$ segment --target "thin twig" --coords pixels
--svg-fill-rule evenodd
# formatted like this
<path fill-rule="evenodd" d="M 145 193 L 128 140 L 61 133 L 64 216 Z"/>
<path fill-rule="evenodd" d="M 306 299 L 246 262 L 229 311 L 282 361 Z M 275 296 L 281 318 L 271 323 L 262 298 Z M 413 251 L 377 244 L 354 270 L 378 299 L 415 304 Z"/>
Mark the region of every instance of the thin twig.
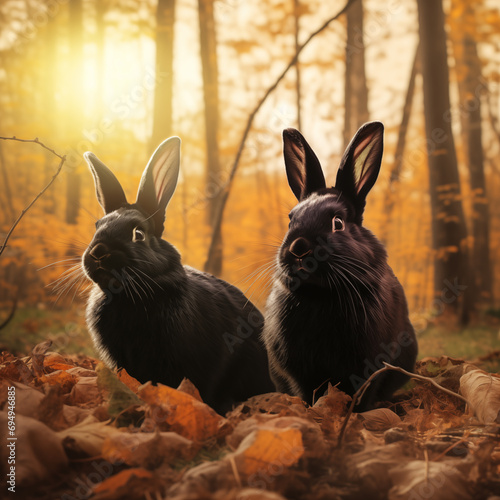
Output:
<path fill-rule="evenodd" d="M 373 380 L 375 378 L 382 373 L 391 370 L 400 372 L 414 379 L 425 381 L 430 383 L 442 391 L 464 401 L 473 412 L 473 409 L 469 401 L 462 396 L 450 390 L 443 387 L 430 378 L 410 372 L 399 367 L 391 365 L 383 361 L 384 367 L 374 372 L 354 394 L 350 405 L 340 431 L 337 446 L 341 446 L 347 425 L 356 404 L 360 402 L 362 397 Z"/>
<path fill-rule="evenodd" d="M 319 34 L 323 31 L 334 21 L 347 11 L 350 6 L 357 0 L 348 0 L 342 9 L 334 16 L 325 21 L 324 24 L 311 34 L 303 44 L 298 47 L 295 54 L 280 75 L 264 94 L 249 116 L 227 181 L 222 188 L 222 197 L 215 218 L 215 223 L 213 229 L 212 236 L 205 265 L 206 269 L 209 262 L 211 262 L 216 247 L 217 237 L 221 229 L 222 222 L 224 211 L 231 189 L 233 180 L 237 171 L 239 164 L 248 136 L 253 124 L 254 119 L 258 112 L 271 94 L 278 86 L 292 67 L 296 64 L 300 54 L 307 45 Z"/>
<path fill-rule="evenodd" d="M 64 156 L 59 154 L 54 150 L 47 146 L 43 143 L 37 138 L 33 139 L 24 139 L 18 138 L 14 136 L 10 137 L 6 137 L 0 136 L 0 140 L 8 140 L 20 142 L 25 143 L 33 143 L 37 144 L 43 148 L 50 152 L 62 160 L 66 158 L 65 154 Z"/>
<path fill-rule="evenodd" d="M 18 298 L 17 293 L 15 298 L 14 298 L 12 307 L 10 312 L 6 319 L 0 324 L 0 330 L 1 330 L 7 326 L 8 324 L 13 318 L 17 309 Z"/>
<path fill-rule="evenodd" d="M 55 155 L 61 160 L 55 173 L 47 184 L 30 203 L 21 213 L 13 224 L 8 232 L 3 244 L 0 248 L 0 256 L 1 256 L 7 245 L 9 239 L 17 226 L 26 213 L 47 190 L 53 183 L 61 171 L 66 160 L 66 156 L 59 155 L 59 154 L 38 140 L 38 138 L 32 139 L 20 139 L 15 137 L 0 137 L 1 140 L 11 140 L 26 143 L 35 143 Z"/>
<path fill-rule="evenodd" d="M 464 397 L 459 394 L 452 391 L 443 387 L 436 382 L 431 378 L 416 374 L 405 370 L 400 367 L 394 366 L 384 362 L 384 365 L 391 370 L 398 371 L 412 378 L 424 381 L 429 382 L 436 387 L 442 391 L 452 396 L 456 397 L 464 402 L 472 409 L 470 402 Z"/>
<path fill-rule="evenodd" d="M 467 442 L 469 438 L 469 434 L 466 435 L 459 440 L 452 444 L 436 457 L 431 460 L 431 461 L 436 462 L 438 461 L 460 444 Z"/>

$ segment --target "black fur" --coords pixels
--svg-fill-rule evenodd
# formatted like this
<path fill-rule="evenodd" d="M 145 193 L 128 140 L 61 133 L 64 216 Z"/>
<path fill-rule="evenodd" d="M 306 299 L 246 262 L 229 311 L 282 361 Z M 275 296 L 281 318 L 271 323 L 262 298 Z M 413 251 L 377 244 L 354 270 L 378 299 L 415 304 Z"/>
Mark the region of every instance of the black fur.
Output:
<path fill-rule="evenodd" d="M 267 303 L 263 336 L 268 352 L 272 378 L 280 391 L 298 395 L 311 404 L 314 391 L 331 383 L 350 395 L 385 361 L 412 372 L 417 354 L 417 344 L 413 328 L 409 320 L 404 291 L 388 264 L 385 248 L 372 233 L 361 225 L 366 195 L 374 184 L 380 168 L 383 144 L 383 127 L 381 123 L 373 122 L 362 127 L 349 145 L 339 168 L 335 187 L 327 189 L 319 161 L 308 144 L 298 131 L 290 129 L 284 131 L 284 156 L 289 183 L 299 202 L 291 211 L 289 228 L 277 256 L 277 271 L 273 288 Z M 377 401 L 387 400 L 407 379 L 398 372 L 388 372 L 374 380 L 357 410 L 367 409 Z"/>
<path fill-rule="evenodd" d="M 223 414 L 235 404 L 257 394 L 273 391 L 274 387 L 269 376 L 267 355 L 260 338 L 263 322 L 262 315 L 238 289 L 215 277 L 182 265 L 180 255 L 172 245 L 162 239 L 164 212 L 177 182 L 180 140 L 174 138 L 162 144 L 145 169 L 136 204 L 127 204 L 122 188 L 110 170 L 92 154 L 85 155 L 95 179 L 97 196 L 107 214 L 97 222 L 95 236 L 82 257 L 85 274 L 95 283 L 87 307 L 87 322 L 95 344 L 102 356 L 111 366 L 124 367 L 128 373 L 142 382 L 150 381 L 176 387 L 185 376 L 197 387 L 204 401 Z"/>

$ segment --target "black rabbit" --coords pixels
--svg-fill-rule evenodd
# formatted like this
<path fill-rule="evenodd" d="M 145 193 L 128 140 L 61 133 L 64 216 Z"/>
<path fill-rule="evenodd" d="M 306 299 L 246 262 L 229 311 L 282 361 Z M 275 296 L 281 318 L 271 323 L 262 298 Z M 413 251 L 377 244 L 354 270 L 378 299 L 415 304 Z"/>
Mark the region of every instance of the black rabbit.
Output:
<path fill-rule="evenodd" d="M 383 146 L 383 124 L 373 121 L 361 127 L 346 149 L 337 174 L 335 187 L 327 188 L 321 166 L 314 152 L 297 129 L 288 129 L 283 132 L 285 165 L 289 184 L 299 202 L 291 211 L 289 229 L 277 255 L 277 270 L 266 308 L 263 336 L 268 352 L 271 375 L 279 391 L 295 394 L 311 404 L 314 391 L 320 387 L 325 389 L 328 381 L 351 396 L 374 371 L 383 366 L 383 360 L 412 372 L 418 349 L 413 328 L 409 320 L 406 300 L 403 289 L 388 264 L 385 248 L 371 232 L 362 226 L 365 198 L 377 179 L 381 163 Z M 368 409 L 377 401 L 386 400 L 408 379 L 399 372 L 385 372 L 374 380 L 356 410 Z"/>
<path fill-rule="evenodd" d="M 182 265 L 179 253 L 172 245 L 162 239 L 166 208 L 177 184 L 180 159 L 180 138 L 172 137 L 161 144 L 151 158 L 142 176 L 136 202 L 129 205 L 120 184 L 112 172 L 91 152 L 84 155 L 94 178 L 98 200 L 106 215 L 96 223 L 96 234 L 83 256 L 84 273 L 94 282 L 87 308 L 87 322 L 96 347 L 103 358 L 112 366 L 122 367 L 141 382 L 150 381 L 176 387 L 185 376 L 198 388 L 204 401 L 220 412 L 228 411 L 233 404 L 255 395 L 275 390 L 269 375 L 266 350 L 260 338 L 263 322 L 262 314 L 248 301 L 240 290 L 213 276 Z"/>

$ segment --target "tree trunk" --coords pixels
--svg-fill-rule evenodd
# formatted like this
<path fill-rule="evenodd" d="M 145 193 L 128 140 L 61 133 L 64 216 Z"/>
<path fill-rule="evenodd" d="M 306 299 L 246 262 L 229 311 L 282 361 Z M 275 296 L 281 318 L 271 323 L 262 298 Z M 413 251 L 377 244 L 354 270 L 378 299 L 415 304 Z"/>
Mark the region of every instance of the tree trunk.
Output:
<path fill-rule="evenodd" d="M 363 5 L 362 0 L 353 3 L 347 11 L 347 32 L 345 54 L 346 59 L 345 76 L 345 104 L 344 127 L 344 145 L 347 146 L 359 127 L 369 119 L 368 106 L 368 92 L 365 71 L 365 49 L 363 39 Z"/>
<path fill-rule="evenodd" d="M 220 194 L 221 202 L 217 209 L 214 219 L 215 228 L 209 245 L 207 261 L 211 261 L 217 250 L 217 240 L 216 236 L 222 225 L 226 204 L 229 197 L 234 179 L 236 175 L 245 146 L 246 142 L 256 116 L 269 97 L 279 85 L 285 77 L 290 69 L 294 67 L 301 52 L 311 41 L 329 27 L 332 22 L 336 20 L 346 12 L 358 0 L 347 0 L 346 4 L 333 16 L 328 19 L 317 29 L 310 34 L 294 55 L 281 73 L 274 82 L 266 90 L 253 109 L 248 118 L 234 159 L 226 181 L 225 181 Z"/>
<path fill-rule="evenodd" d="M 473 32 L 475 23 L 474 4 L 467 2 L 461 2 L 460 15 L 451 21 L 454 23 L 453 36 L 459 93 L 461 106 L 460 113 L 463 140 L 469 173 L 469 179 L 472 198 L 472 220 L 471 229 L 473 240 L 472 264 L 474 271 L 475 282 L 479 296 L 484 303 L 491 303 L 493 285 L 492 281 L 493 275 L 490 256 L 490 213 L 486 190 L 482 138 L 481 103 L 480 91 L 484 86 L 481 81 L 481 65 Z"/>
<path fill-rule="evenodd" d="M 70 0 L 68 5 L 69 9 L 69 62 L 68 67 L 71 73 L 67 76 L 70 83 L 69 93 L 74 122 L 68 124 L 69 135 L 76 145 L 80 137 L 82 132 L 77 125 L 82 123 L 83 113 L 82 97 L 83 93 L 81 82 L 83 54 L 83 7 L 82 0 Z M 74 164 L 67 172 L 66 203 L 66 222 L 70 224 L 76 224 L 79 212 L 81 195 L 80 176 L 78 169 L 78 164 Z"/>
<path fill-rule="evenodd" d="M 300 130 L 302 129 L 301 107 L 301 74 L 299 61 L 298 57 L 295 65 L 296 73 L 296 96 L 297 118 L 297 129 Z M 294 30 L 295 50 L 297 53 L 299 48 L 300 16 L 300 0 L 294 0 Z"/>
<path fill-rule="evenodd" d="M 462 323 L 466 323 L 473 306 L 473 291 L 474 287 L 469 275 L 466 242 L 466 230 L 456 155 L 451 125 L 449 82 L 444 14 L 441 0 L 417 0 L 418 8 L 420 41 L 421 47 L 426 140 L 429 168 L 429 181 L 432 221 L 432 238 L 435 255 L 434 260 L 434 276 L 435 308 L 437 312 L 457 315 Z"/>
<path fill-rule="evenodd" d="M 44 136 L 49 137 L 53 141 L 60 138 L 60 129 L 57 117 L 59 109 L 58 103 L 56 98 L 58 82 L 57 78 L 58 44 L 58 24 L 55 17 L 49 15 L 47 26 L 43 33 L 43 65 L 39 79 L 45 83 L 40 87 L 43 94 L 42 111 L 44 114 Z M 48 151 L 44 150 L 44 184 L 48 183 L 53 175 L 54 171 L 54 155 Z M 51 214 L 55 214 L 57 205 L 54 190 L 49 190 L 43 198 L 42 202 L 45 212 Z"/>
<path fill-rule="evenodd" d="M 207 192 L 213 193 L 207 204 L 207 219 L 214 232 L 213 238 L 215 239 L 214 250 L 208 258 L 204 267 L 206 271 L 219 276 L 222 271 L 223 249 L 221 225 L 216 223 L 215 219 L 219 211 L 219 207 L 222 202 L 223 196 L 220 159 L 218 140 L 219 118 L 218 67 L 216 47 L 216 38 L 214 14 L 214 0 L 198 0 L 199 14 L 200 44 L 204 92 L 206 153 L 207 160 L 206 177 Z"/>
<path fill-rule="evenodd" d="M 156 15 L 156 76 L 155 99 L 153 126 L 153 130 L 151 140 L 151 153 L 155 150 L 162 141 L 172 135 L 173 95 L 173 67 L 174 45 L 175 5 L 175 0 L 158 0 Z"/>
<path fill-rule="evenodd" d="M 399 128 L 394 160 L 389 177 L 388 192 L 384 202 L 384 216 L 385 222 L 382 227 L 380 238 L 383 243 L 387 245 L 391 218 L 394 206 L 396 195 L 397 184 L 400 178 L 406 142 L 407 132 L 412 109 L 413 100 L 415 91 L 415 84 L 416 76 L 419 70 L 419 63 L 420 51 L 419 46 L 417 46 L 414 58 L 407 88 L 401 122 Z"/>

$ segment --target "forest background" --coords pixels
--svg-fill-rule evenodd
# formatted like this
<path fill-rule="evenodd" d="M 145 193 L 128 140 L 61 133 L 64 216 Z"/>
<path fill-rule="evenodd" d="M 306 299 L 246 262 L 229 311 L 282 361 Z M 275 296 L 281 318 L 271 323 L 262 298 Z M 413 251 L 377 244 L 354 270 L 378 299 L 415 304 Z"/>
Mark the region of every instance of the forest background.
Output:
<path fill-rule="evenodd" d="M 144 165 L 158 144 L 172 134 L 182 137 L 181 179 L 167 212 L 165 237 L 179 249 L 185 263 L 211 272 L 237 285 L 262 309 L 271 283 L 273 259 L 288 224 L 287 214 L 295 202 L 284 175 L 281 132 L 286 127 L 299 128 L 318 155 L 331 185 L 345 146 L 362 122 L 379 119 L 385 126 L 385 150 L 380 178 L 368 198 L 365 224 L 386 244 L 390 263 L 404 287 L 423 354 L 482 355 L 500 347 L 497 322 L 500 302 L 500 205 L 495 202 L 500 191 L 500 12 L 494 1 L 359 0 L 322 2 L 314 0 L 157 0 L 5 0 L 0 5 L 0 137 L 38 140 L 67 158 L 56 180 L 19 223 L 0 256 L 0 323 L 10 321 L 0 332 L 1 346 L 22 351 L 49 337 L 60 349 L 81 350 L 89 347 L 83 317 L 86 281 L 78 271 L 78 260 L 93 235 L 95 222 L 101 215 L 93 183 L 81 154 L 90 149 L 116 173 L 131 201 L 134 197 Z M 17 217 L 56 173 L 61 160 L 38 144 L 0 140 L 0 246 Z"/>

